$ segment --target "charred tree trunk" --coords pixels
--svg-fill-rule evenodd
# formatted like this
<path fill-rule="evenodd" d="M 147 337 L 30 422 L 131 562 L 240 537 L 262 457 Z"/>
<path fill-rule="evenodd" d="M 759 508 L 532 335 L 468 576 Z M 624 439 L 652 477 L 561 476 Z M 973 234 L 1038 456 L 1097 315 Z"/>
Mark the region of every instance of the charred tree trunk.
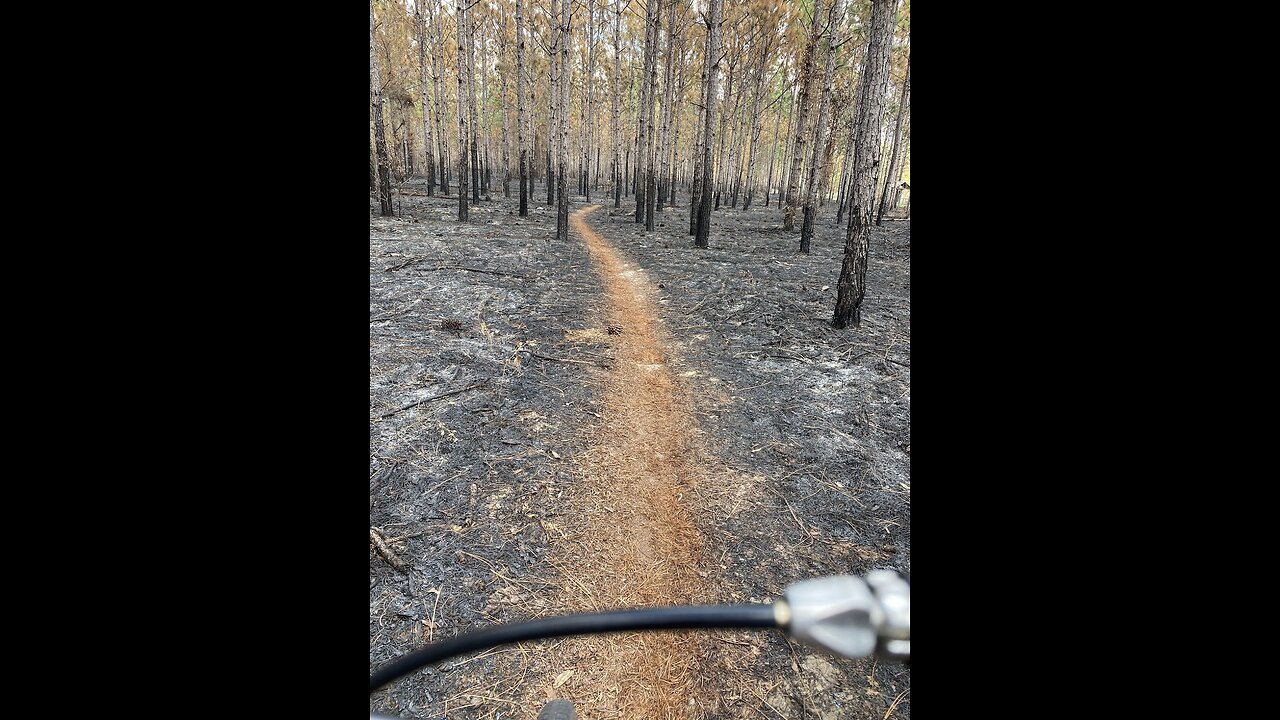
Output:
<path fill-rule="evenodd" d="M 653 104 L 651 75 L 655 75 L 657 34 L 661 0 L 646 0 L 645 23 L 646 27 L 640 99 L 637 108 L 637 135 L 635 196 L 636 200 L 635 223 L 646 222 L 646 193 L 648 178 L 645 174 L 649 152 Z"/>
<path fill-rule="evenodd" d="M 459 221 L 468 221 L 468 177 L 470 171 L 468 165 L 468 148 L 469 138 L 468 125 L 466 68 L 467 44 L 467 0 L 455 0 L 457 24 L 457 73 L 458 77 L 457 106 L 457 117 L 459 125 L 459 142 L 457 164 L 459 187 L 459 206 L 458 217 Z"/>
<path fill-rule="evenodd" d="M 853 144 L 855 132 L 855 123 L 851 121 L 848 129 L 844 159 L 841 171 L 841 185 L 836 222 L 838 228 L 841 224 L 848 205 L 849 176 L 852 164 L 853 154 Z M 856 118 L 857 107 L 854 108 L 854 117 Z"/>
<path fill-rule="evenodd" d="M 690 223 L 689 236 L 696 236 L 700 215 L 703 173 L 703 157 L 707 145 L 704 133 L 709 102 L 707 96 L 707 74 L 710 60 L 704 59 L 704 66 L 700 76 L 700 100 L 699 111 L 695 128 L 695 151 L 693 157 L 693 165 L 691 185 Z M 704 43 L 704 50 L 709 42 L 709 37 Z M 708 20 L 708 29 L 710 24 Z"/>
<path fill-rule="evenodd" d="M 909 62 L 900 99 L 891 154 L 891 160 L 885 180 L 885 185 L 876 219 L 877 226 L 881 226 L 883 222 L 883 216 L 895 207 L 898 195 L 897 190 L 900 184 L 904 119 L 909 113 L 910 87 L 910 67 Z"/>
<path fill-rule="evenodd" d="M 676 95 L 673 101 L 672 113 L 674 120 L 674 137 L 671 149 L 671 164 L 668 185 L 668 196 L 665 200 L 667 205 L 674 207 L 676 203 L 676 185 L 677 169 L 680 157 L 678 151 L 681 134 L 682 105 L 687 86 L 686 64 L 684 60 L 685 36 L 682 31 L 681 51 L 678 57 L 678 77 Z"/>
<path fill-rule="evenodd" d="M 591 153 L 595 140 L 594 133 L 595 125 L 593 88 L 594 84 L 595 54 L 595 0 L 587 0 L 587 32 L 586 36 L 587 52 L 587 67 L 583 82 L 585 97 L 584 119 L 586 120 L 583 159 L 582 194 L 586 202 L 590 202 L 592 158 Z"/>
<path fill-rule="evenodd" d="M 548 208 L 555 207 L 555 170 L 553 166 L 554 149 L 558 142 L 558 122 L 557 109 L 559 101 L 558 85 L 559 69 L 559 53 L 556 44 L 559 39 L 559 0 L 551 0 L 551 8 L 552 44 L 549 50 L 548 65 L 548 108 L 546 159 L 547 202 Z"/>
<path fill-rule="evenodd" d="M 824 34 L 826 7 L 823 0 L 816 0 L 807 43 L 805 47 L 802 65 L 801 86 L 797 111 L 794 147 L 790 168 L 783 225 L 786 230 L 794 229 L 796 208 L 799 204 L 801 188 L 797 187 L 801 177 L 801 167 L 804 155 L 805 141 L 808 132 L 807 123 L 813 101 L 812 86 L 816 63 L 815 59 L 818 42 Z"/>
<path fill-rule="evenodd" d="M 721 49 L 720 32 L 723 10 L 723 0 L 709 0 L 710 8 L 707 37 L 705 61 L 707 65 L 704 95 L 706 102 L 706 111 L 704 133 L 706 137 L 701 168 L 703 189 L 698 216 L 698 223 L 695 245 L 701 248 L 708 248 L 709 242 L 711 211 L 711 190 L 713 186 L 712 149 L 715 138 L 714 120 L 717 102 L 717 92 L 716 88 L 721 61 Z"/>
<path fill-rule="evenodd" d="M 500 95 L 502 146 L 502 181 L 503 197 L 510 198 L 509 184 L 511 179 L 510 154 L 510 139 L 507 96 L 508 80 L 503 76 L 499 91 Z"/>
<path fill-rule="evenodd" d="M 434 51 L 431 72 L 433 92 L 432 99 L 435 132 L 436 158 L 441 195 L 448 195 L 447 151 L 448 142 L 442 106 L 442 90 L 440 77 L 444 64 L 444 49 L 436 19 L 440 15 L 439 0 L 433 0 L 425 5 L 428 13 L 426 35 Z M 427 109 L 424 104 L 424 114 Z"/>
<path fill-rule="evenodd" d="M 517 142 L 519 183 L 519 216 L 524 217 L 528 216 L 528 157 L 526 145 L 525 74 L 525 31 L 523 19 L 523 10 L 524 0 L 516 0 L 516 51 L 517 73 L 516 81 L 517 103 Z"/>
<path fill-rule="evenodd" d="M 480 130 L 478 120 L 474 71 L 474 30 L 469 16 L 466 20 L 466 80 L 469 137 L 472 200 L 473 204 L 480 205 L 480 172 L 477 134 Z"/>
<path fill-rule="evenodd" d="M 675 53 L 679 50 L 678 37 L 676 25 L 677 5 L 676 0 L 670 0 L 668 4 L 666 49 L 664 62 L 663 85 L 663 98 L 661 114 L 659 139 L 657 150 L 661 157 L 660 168 L 657 173 L 656 195 L 657 207 L 661 207 L 667 193 L 667 177 L 670 171 L 670 138 L 673 116 L 672 109 L 675 93 L 674 83 L 675 73 Z"/>
<path fill-rule="evenodd" d="M 822 79 L 823 86 L 815 128 L 816 134 L 804 195 L 804 210 L 800 246 L 800 252 L 809 254 L 813 232 L 817 205 L 815 201 L 821 179 L 825 170 L 825 156 L 827 128 L 827 113 L 830 105 L 837 47 L 835 33 L 841 24 L 843 3 L 835 2 L 828 18 L 828 31 L 825 36 L 826 52 L 826 61 Z"/>
<path fill-rule="evenodd" d="M 770 158 L 769 167 L 764 188 L 764 194 L 763 203 L 767 209 L 769 205 L 772 185 L 774 167 L 776 159 L 778 143 L 780 138 L 779 133 L 782 115 L 781 106 L 779 106 L 776 113 L 774 141 L 770 147 Z"/>
<path fill-rule="evenodd" d="M 373 107 L 375 151 L 378 179 L 378 191 L 381 216 L 393 216 L 389 165 L 383 111 L 384 100 L 381 76 L 376 51 L 374 9 L 371 1 L 370 8 L 370 82 L 371 102 Z"/>
<path fill-rule="evenodd" d="M 613 138 L 613 159 L 614 207 L 619 209 L 621 200 L 622 186 L 624 179 L 622 164 L 622 156 L 620 120 L 620 100 L 622 93 L 620 82 L 621 45 L 620 40 L 620 28 L 622 8 L 622 0 L 615 0 L 615 13 L 613 39 L 614 60 L 611 85 L 613 92 L 611 111 L 611 126 Z"/>
<path fill-rule="evenodd" d="M 417 38 L 419 54 L 419 84 L 423 123 L 424 153 L 423 157 L 427 180 L 427 196 L 434 196 L 435 175 L 433 137 L 427 76 L 426 48 L 428 41 L 425 14 L 420 7 L 415 7 L 416 17 Z"/>
<path fill-rule="evenodd" d="M 571 19 L 570 0 L 561 0 L 561 29 L 559 34 L 560 68 L 560 133 L 558 155 L 559 163 L 557 180 L 558 190 L 557 237 L 560 242 L 567 242 L 569 221 L 568 214 L 569 199 L 566 184 L 566 174 L 568 167 L 568 147 L 571 67 L 569 53 L 571 42 Z"/>
<path fill-rule="evenodd" d="M 879 139 L 885 104 L 884 97 L 888 78 L 889 52 L 895 8 L 895 0 L 873 0 L 869 41 L 858 96 L 856 119 L 855 154 L 852 177 L 851 204 L 844 256 L 837 286 L 837 299 L 832 325 L 841 330 L 849 325 L 860 326 L 862 301 L 864 297 L 870 230 L 873 221 L 871 201 L 875 193 L 874 179 L 879 161 L 880 144 Z"/>

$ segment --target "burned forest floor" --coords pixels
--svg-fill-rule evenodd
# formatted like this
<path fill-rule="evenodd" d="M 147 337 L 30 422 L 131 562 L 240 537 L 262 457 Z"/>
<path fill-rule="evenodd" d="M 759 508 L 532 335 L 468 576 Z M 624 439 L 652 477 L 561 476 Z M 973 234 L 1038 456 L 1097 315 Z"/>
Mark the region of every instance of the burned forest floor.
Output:
<path fill-rule="evenodd" d="M 395 217 L 380 217 L 376 197 L 370 199 L 370 670 L 433 641 L 487 626 L 573 612 L 668 604 L 770 602 L 796 580 L 882 568 L 910 572 L 910 220 L 889 221 L 872 233 L 861 327 L 835 331 L 830 325 L 844 241 L 832 204 L 819 210 L 812 254 L 798 254 L 799 232 L 784 231 L 777 205 L 714 211 L 709 249 L 692 247 L 686 192 L 677 194 L 682 206 L 659 211 L 655 232 L 633 222 L 635 198 L 571 197 L 569 242 L 555 241 L 555 214 L 539 184 L 525 219 L 496 182 L 491 200 L 471 207 L 469 222 L 457 222 L 457 195 L 428 197 L 422 178 L 401 187 Z M 370 696 L 370 712 L 414 718 L 536 718 L 541 703 L 560 696 L 574 701 L 579 718 L 910 718 L 910 669 L 873 659 L 847 660 L 809 649 L 775 632 L 716 631 L 628 634 L 531 642 L 460 657 L 402 678 Z"/>

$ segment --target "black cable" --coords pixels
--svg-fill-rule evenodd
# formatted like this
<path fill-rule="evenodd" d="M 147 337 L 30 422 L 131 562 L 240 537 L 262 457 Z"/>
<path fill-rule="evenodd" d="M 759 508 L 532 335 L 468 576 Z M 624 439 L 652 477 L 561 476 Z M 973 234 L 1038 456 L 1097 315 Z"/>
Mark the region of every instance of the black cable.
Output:
<path fill-rule="evenodd" d="M 433 644 L 398 659 L 381 668 L 370 677 L 370 693 L 400 677 L 420 668 L 462 654 L 514 642 L 573 635 L 642 630 L 740 628 L 777 628 L 773 606 L 768 604 L 748 604 L 744 605 L 695 606 L 670 607 L 571 615 L 483 629 Z"/>

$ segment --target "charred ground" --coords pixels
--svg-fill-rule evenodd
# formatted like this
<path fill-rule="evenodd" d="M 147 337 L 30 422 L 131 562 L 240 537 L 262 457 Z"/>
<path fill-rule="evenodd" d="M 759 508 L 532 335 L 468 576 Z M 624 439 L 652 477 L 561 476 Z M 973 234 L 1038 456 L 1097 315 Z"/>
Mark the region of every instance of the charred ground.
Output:
<path fill-rule="evenodd" d="M 570 583 L 563 551 L 595 521 L 577 507 L 585 454 L 598 445 L 611 374 L 618 371 L 620 336 L 610 335 L 598 268 L 575 233 L 567 245 L 554 243 L 555 213 L 535 203 L 530 218 L 518 218 L 515 199 L 496 198 L 473 209 L 469 224 L 456 223 L 456 198 L 425 197 L 420 180 L 400 200 L 401 217 L 381 218 L 370 200 L 370 522 L 406 567 L 398 571 L 370 544 L 370 666 L 378 665 L 427 641 L 476 627 L 581 609 L 584 591 Z M 862 329 L 835 331 L 830 326 L 844 233 L 824 207 L 811 255 L 797 254 L 798 234 L 783 231 L 777 207 L 716 211 L 710 249 L 692 249 L 686 207 L 660 212 L 657 232 L 645 234 L 628 212 L 601 197 L 602 208 L 586 217 L 590 226 L 643 271 L 669 345 L 665 361 L 697 420 L 706 473 L 690 484 L 687 504 L 702 541 L 696 567 L 701 586 L 692 599 L 702 602 L 767 601 L 798 579 L 886 567 L 910 571 L 910 223 L 890 222 L 873 232 Z M 703 633 L 697 687 L 688 688 L 688 717 L 910 717 L 910 671 L 902 666 L 833 658 L 791 643 L 776 634 Z M 416 673 L 373 695 L 370 708 L 407 717 L 534 718 L 537 697 L 568 696 L 580 704 L 580 718 L 624 717 L 625 708 L 592 706 L 585 694 L 589 668 L 564 666 L 570 641 L 549 641 L 489 652 Z"/>

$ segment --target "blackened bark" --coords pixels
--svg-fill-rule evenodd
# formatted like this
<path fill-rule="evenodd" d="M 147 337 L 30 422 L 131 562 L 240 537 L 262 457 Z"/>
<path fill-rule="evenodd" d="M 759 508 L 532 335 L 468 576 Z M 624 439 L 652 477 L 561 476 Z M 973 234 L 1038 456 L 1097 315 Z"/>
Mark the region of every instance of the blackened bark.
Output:
<path fill-rule="evenodd" d="M 831 100 L 837 45 L 835 34 L 841 23 L 843 3 L 836 2 L 832 7 L 832 11 L 828 18 L 828 31 L 825 38 L 826 50 L 826 60 L 822 80 L 823 86 L 815 128 L 816 134 L 804 195 L 804 216 L 801 235 L 800 252 L 808 254 L 813 233 L 816 208 L 815 198 L 818 192 L 818 186 L 825 170 L 825 155 L 827 135 L 827 115 Z"/>
<path fill-rule="evenodd" d="M 910 67 L 909 62 L 903 84 L 903 88 L 900 97 L 891 156 L 891 160 L 885 179 L 885 184 L 878 210 L 876 220 L 877 227 L 883 225 L 883 216 L 895 207 L 898 196 L 898 187 L 900 183 L 904 119 L 909 113 L 910 89 Z"/>
<path fill-rule="evenodd" d="M 706 61 L 707 65 L 705 98 L 707 108 L 704 131 L 706 138 L 703 155 L 702 182 L 703 189 L 695 246 L 706 249 L 709 245 L 711 209 L 711 190 L 714 186 L 713 181 L 712 154 L 715 137 L 714 121 L 718 102 L 716 88 L 721 61 L 720 27 L 722 23 L 723 0 L 710 0 L 710 14 L 708 25 Z"/>
<path fill-rule="evenodd" d="M 530 191 L 528 184 L 528 163 L 525 128 L 526 119 L 525 100 L 525 63 L 524 59 L 525 45 L 525 32 L 523 20 L 523 10 L 524 0 L 516 0 L 516 47 L 517 69 L 516 87 L 517 97 L 517 137 L 519 172 L 519 214 L 522 218 L 528 215 L 528 198 Z"/>
<path fill-rule="evenodd" d="M 371 102 L 373 106 L 375 150 L 378 179 L 378 190 L 381 216 L 393 216 L 391 199 L 390 172 L 387 152 L 383 108 L 383 93 L 381 77 L 377 58 L 374 29 L 375 25 L 372 1 L 370 7 L 370 82 Z"/>
<path fill-rule="evenodd" d="M 819 39 L 824 35 L 826 20 L 823 0 L 816 0 L 809 32 L 809 38 L 804 51 L 799 104 L 796 110 L 796 120 L 794 149 L 791 160 L 784 213 L 783 227 L 787 230 L 793 230 L 796 210 L 800 202 L 801 188 L 797 186 L 801 179 L 801 166 L 804 155 L 805 140 L 808 132 L 807 121 L 813 103 L 812 88 L 816 65 L 815 58 Z"/>
<path fill-rule="evenodd" d="M 467 10 L 467 0 L 455 0 L 455 5 L 457 24 L 457 115 L 459 126 L 459 142 L 457 162 L 459 189 L 459 206 L 458 217 L 459 221 L 468 221 L 468 144 L 469 140 L 468 125 L 468 114 L 466 106 L 466 66 Z"/>
<path fill-rule="evenodd" d="M 837 286 L 837 300 L 832 322 L 834 328 L 843 329 L 849 325 L 860 326 L 862 301 L 865 295 L 865 283 L 870 231 L 873 221 L 871 200 L 875 194 L 875 176 L 879 160 L 880 144 L 879 140 L 885 105 L 884 98 L 888 77 L 889 51 L 894 15 L 895 0 L 873 0 L 870 35 L 860 86 L 856 123 L 855 151 L 849 218 L 844 256 Z"/>
<path fill-rule="evenodd" d="M 569 221 L 568 214 L 569 197 L 566 188 L 566 174 L 568 166 L 568 143 L 571 65 L 569 55 L 571 40 L 571 21 L 570 0 L 561 0 L 561 27 L 558 44 L 560 52 L 560 135 L 558 155 L 559 160 L 557 181 L 558 189 L 557 237 L 560 242 L 567 242 Z"/>
<path fill-rule="evenodd" d="M 417 38 L 419 54 L 419 83 L 424 135 L 424 162 L 427 178 L 427 191 L 428 197 L 434 195 L 435 176 L 432 123 L 427 78 L 426 48 L 428 41 L 426 26 L 425 14 L 420 7 L 415 7 Z"/>

